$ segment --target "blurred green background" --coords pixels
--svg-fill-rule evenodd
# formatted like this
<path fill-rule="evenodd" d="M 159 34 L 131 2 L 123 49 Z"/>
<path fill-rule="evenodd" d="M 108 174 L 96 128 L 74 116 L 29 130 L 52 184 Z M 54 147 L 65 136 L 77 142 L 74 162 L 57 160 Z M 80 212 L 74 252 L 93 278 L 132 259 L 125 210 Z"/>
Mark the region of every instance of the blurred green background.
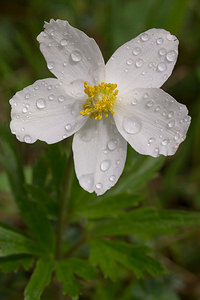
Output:
<path fill-rule="evenodd" d="M 43 30 L 43 22 L 48 21 L 52 18 L 68 20 L 70 24 L 82 30 L 95 39 L 100 47 L 106 61 L 119 46 L 149 28 L 164 28 L 177 36 L 180 42 L 179 49 L 179 58 L 172 75 L 162 88 L 173 96 L 178 102 L 186 104 L 192 117 L 192 121 L 186 141 L 182 144 L 174 157 L 168 158 L 158 177 L 149 183 L 145 191 L 147 198 L 147 205 L 151 205 L 171 209 L 200 210 L 200 114 L 200 0 L 194 0 L 69 0 L 0 0 L 0 123 L 8 126 L 10 119 L 10 110 L 9 99 L 19 90 L 41 78 L 51 77 L 36 40 L 37 35 Z M 154 279 L 150 278 L 135 285 L 132 299 L 157 300 L 172 300 L 183 299 L 196 300 L 200 299 L 200 232 L 199 227 L 173 237 L 166 237 L 152 242 L 166 266 L 170 271 L 168 275 Z M 4 170 L 0 167 L 0 221 L 10 222 L 20 228 L 22 224 L 11 196 Z M 22 292 L 29 276 L 26 272 L 20 271 L 13 275 L 5 276 L 0 273 L 0 299 L 23 299 Z M 28 174 L 31 165 L 46 147 L 45 143 L 38 143 L 30 146 L 22 145 L 16 141 L 16 151 L 23 153 L 23 161 Z M 102 289 L 97 290 L 95 300 L 112 299 L 113 295 L 118 295 L 124 286 L 107 282 L 105 285 L 110 294 L 102 294 Z"/>

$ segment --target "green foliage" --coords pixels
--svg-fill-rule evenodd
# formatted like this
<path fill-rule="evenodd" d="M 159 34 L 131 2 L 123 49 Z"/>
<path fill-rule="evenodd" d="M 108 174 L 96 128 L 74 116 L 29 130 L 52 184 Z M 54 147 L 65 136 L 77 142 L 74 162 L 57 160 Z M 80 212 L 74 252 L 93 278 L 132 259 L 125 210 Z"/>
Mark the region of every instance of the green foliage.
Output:
<path fill-rule="evenodd" d="M 51 261 L 47 259 L 42 259 L 38 260 L 36 267 L 26 288 L 25 291 L 25 300 L 39 300 L 42 293 L 45 288 L 49 283 L 51 278 L 51 274 L 53 269 L 54 263 Z"/>
<path fill-rule="evenodd" d="M 32 257 L 25 255 L 13 255 L 11 256 L 1 257 L 0 260 L 0 270 L 4 272 L 5 273 L 13 272 L 19 270 L 21 266 L 24 270 L 29 270 L 32 265 L 34 260 L 33 259 Z"/>
<path fill-rule="evenodd" d="M 137 247 L 123 242 L 107 240 L 93 240 L 90 244 L 91 248 L 90 261 L 95 265 L 99 265 L 101 269 L 105 276 L 115 281 L 120 275 L 119 270 L 117 273 L 117 267 L 116 263 L 120 263 L 128 269 L 133 271 L 137 277 L 144 277 L 146 272 L 150 273 L 152 275 L 156 275 L 165 271 L 157 261 L 148 256 L 149 249 L 146 247 Z"/>

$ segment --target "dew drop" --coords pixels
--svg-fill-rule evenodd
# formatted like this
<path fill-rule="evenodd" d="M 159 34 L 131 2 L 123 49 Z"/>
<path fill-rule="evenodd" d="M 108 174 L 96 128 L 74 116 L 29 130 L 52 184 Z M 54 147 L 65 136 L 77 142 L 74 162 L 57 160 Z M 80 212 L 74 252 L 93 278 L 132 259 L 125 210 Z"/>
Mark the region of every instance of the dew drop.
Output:
<path fill-rule="evenodd" d="M 27 135 L 25 135 L 24 138 L 24 142 L 29 143 L 33 142 L 32 141 L 32 140 L 31 136 Z"/>
<path fill-rule="evenodd" d="M 112 151 L 116 149 L 117 147 L 117 140 L 116 139 L 112 139 L 108 142 L 107 146 L 110 151 Z"/>
<path fill-rule="evenodd" d="M 138 133 L 141 129 L 142 125 L 140 121 L 131 117 L 126 117 L 128 118 L 124 118 L 123 123 L 124 130 L 129 134 L 134 134 Z"/>
<path fill-rule="evenodd" d="M 143 42 L 150 40 L 149 39 L 149 37 L 147 33 L 143 33 L 140 37 Z"/>
<path fill-rule="evenodd" d="M 25 95 L 25 99 L 29 99 L 30 97 L 30 93 L 26 93 Z"/>
<path fill-rule="evenodd" d="M 54 62 L 49 62 L 47 65 L 48 69 L 50 70 L 54 68 Z"/>
<path fill-rule="evenodd" d="M 163 38 L 158 38 L 156 41 L 157 44 L 159 45 L 163 44 L 163 40 L 164 42 Z"/>
<path fill-rule="evenodd" d="M 155 112 L 159 112 L 161 108 L 159 107 L 161 106 L 156 106 L 155 108 Z"/>
<path fill-rule="evenodd" d="M 69 42 L 65 39 L 62 39 L 60 42 L 61 46 L 66 46 L 68 43 Z"/>
<path fill-rule="evenodd" d="M 170 62 L 174 62 L 175 61 L 177 56 L 176 52 L 172 50 L 173 51 L 169 51 L 166 56 L 167 61 Z"/>
<path fill-rule="evenodd" d="M 170 128 L 174 127 L 175 123 L 175 122 L 176 121 L 172 120 L 168 122 L 168 127 Z"/>
<path fill-rule="evenodd" d="M 146 107 L 149 108 L 153 106 L 154 104 L 155 103 L 151 100 L 146 103 Z"/>
<path fill-rule="evenodd" d="M 96 186 L 97 189 L 101 189 L 102 188 L 102 184 L 101 183 L 97 183 Z"/>
<path fill-rule="evenodd" d="M 151 68 L 153 67 L 153 63 L 149 63 L 148 67 Z"/>
<path fill-rule="evenodd" d="M 101 171 L 105 172 L 106 171 L 110 168 L 111 164 L 110 160 L 105 160 L 101 163 L 100 167 Z"/>
<path fill-rule="evenodd" d="M 167 68 L 165 63 L 162 62 L 158 64 L 157 69 L 158 71 L 162 72 L 166 71 Z"/>
<path fill-rule="evenodd" d="M 141 48 L 137 47 L 135 47 L 135 49 L 134 47 L 132 51 L 133 55 L 135 55 L 136 56 L 140 54 L 141 52 Z"/>
<path fill-rule="evenodd" d="M 46 103 L 45 99 L 41 98 L 39 98 L 36 103 L 37 108 L 42 109 L 44 109 L 46 105 Z"/>
<path fill-rule="evenodd" d="M 72 127 L 71 124 L 68 123 L 65 127 L 65 128 L 68 132 Z"/>
<path fill-rule="evenodd" d="M 116 163 L 117 166 L 119 166 L 121 162 L 121 160 L 117 160 Z"/>
<path fill-rule="evenodd" d="M 67 66 L 67 62 L 64 62 L 63 65 L 65 68 Z"/>
<path fill-rule="evenodd" d="M 160 143 L 164 146 L 166 146 L 168 144 L 168 140 L 166 139 L 165 139 Z"/>
<path fill-rule="evenodd" d="M 81 53 L 78 51 L 76 50 L 71 53 L 71 58 L 73 62 L 80 62 L 82 58 Z"/>
<path fill-rule="evenodd" d="M 51 93 L 48 97 L 49 100 L 51 101 L 55 99 L 55 96 L 52 94 Z"/>
<path fill-rule="evenodd" d="M 128 64 L 126 65 L 132 65 L 133 64 L 133 60 L 132 59 L 128 59 L 126 63 Z"/>
<path fill-rule="evenodd" d="M 176 37 L 175 36 L 170 34 L 169 32 L 166 37 L 169 41 L 174 40 L 176 40 Z"/>
<path fill-rule="evenodd" d="M 168 118 L 172 118 L 174 116 L 174 112 L 172 111 L 168 113 Z"/>
<path fill-rule="evenodd" d="M 138 68 L 142 67 L 143 63 L 143 60 L 141 59 L 137 59 L 135 63 L 136 67 Z"/>
<path fill-rule="evenodd" d="M 153 143 L 154 141 L 155 143 L 155 138 L 151 137 L 150 139 L 149 137 L 148 143 L 149 145 Z"/>
<path fill-rule="evenodd" d="M 164 56 L 166 53 L 166 49 L 165 48 L 161 48 L 159 51 L 159 55 Z"/>
<path fill-rule="evenodd" d="M 136 105 L 138 101 L 137 100 L 136 98 L 133 98 L 131 102 L 132 105 Z"/>
<path fill-rule="evenodd" d="M 79 178 L 79 182 L 82 187 L 83 188 L 87 190 L 91 190 L 93 188 L 94 182 L 94 178 L 92 174 L 85 174 L 87 175 L 83 175 Z"/>
<path fill-rule="evenodd" d="M 113 182 L 116 180 L 116 176 L 115 175 L 111 175 L 109 179 L 112 183 Z"/>
<path fill-rule="evenodd" d="M 28 110 L 25 106 L 22 110 L 23 113 L 27 113 Z"/>
<path fill-rule="evenodd" d="M 65 101 L 65 96 L 61 95 L 58 97 L 58 101 L 61 102 Z"/>
<path fill-rule="evenodd" d="M 149 96 L 148 92 L 147 94 L 146 92 L 143 97 L 145 99 L 147 99 Z"/>

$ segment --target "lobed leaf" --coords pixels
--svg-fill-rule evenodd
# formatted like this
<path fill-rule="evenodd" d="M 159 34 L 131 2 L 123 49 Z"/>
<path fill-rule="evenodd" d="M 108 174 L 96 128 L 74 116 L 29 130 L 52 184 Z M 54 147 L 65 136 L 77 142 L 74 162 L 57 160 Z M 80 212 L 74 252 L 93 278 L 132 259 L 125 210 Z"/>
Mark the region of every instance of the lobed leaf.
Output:
<path fill-rule="evenodd" d="M 34 261 L 34 260 L 31 256 L 23 255 L 11 255 L 13 256 L 9 256 L 0 258 L 0 268 L 2 272 L 7 273 L 16 271 L 21 267 L 25 270 L 29 270 L 32 265 Z"/>

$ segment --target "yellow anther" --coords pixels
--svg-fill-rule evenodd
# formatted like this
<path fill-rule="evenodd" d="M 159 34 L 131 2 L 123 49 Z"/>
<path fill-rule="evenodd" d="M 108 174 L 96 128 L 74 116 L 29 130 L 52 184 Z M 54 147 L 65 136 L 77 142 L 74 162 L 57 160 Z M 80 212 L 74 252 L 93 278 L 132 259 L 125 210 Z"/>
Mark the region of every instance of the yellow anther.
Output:
<path fill-rule="evenodd" d="M 108 117 L 108 115 L 109 111 L 113 116 L 114 112 L 112 108 L 114 104 L 114 102 L 117 98 L 118 90 L 115 88 L 117 88 L 117 84 L 105 83 L 103 82 L 97 86 L 98 85 L 91 86 L 87 85 L 87 82 L 84 82 L 84 87 L 85 87 L 84 91 L 88 96 L 90 98 L 87 98 L 83 105 L 84 110 L 80 111 L 81 115 L 86 116 L 86 115 L 90 116 L 91 120 L 93 117 L 96 121 L 97 119 L 101 120 L 103 116 Z"/>

